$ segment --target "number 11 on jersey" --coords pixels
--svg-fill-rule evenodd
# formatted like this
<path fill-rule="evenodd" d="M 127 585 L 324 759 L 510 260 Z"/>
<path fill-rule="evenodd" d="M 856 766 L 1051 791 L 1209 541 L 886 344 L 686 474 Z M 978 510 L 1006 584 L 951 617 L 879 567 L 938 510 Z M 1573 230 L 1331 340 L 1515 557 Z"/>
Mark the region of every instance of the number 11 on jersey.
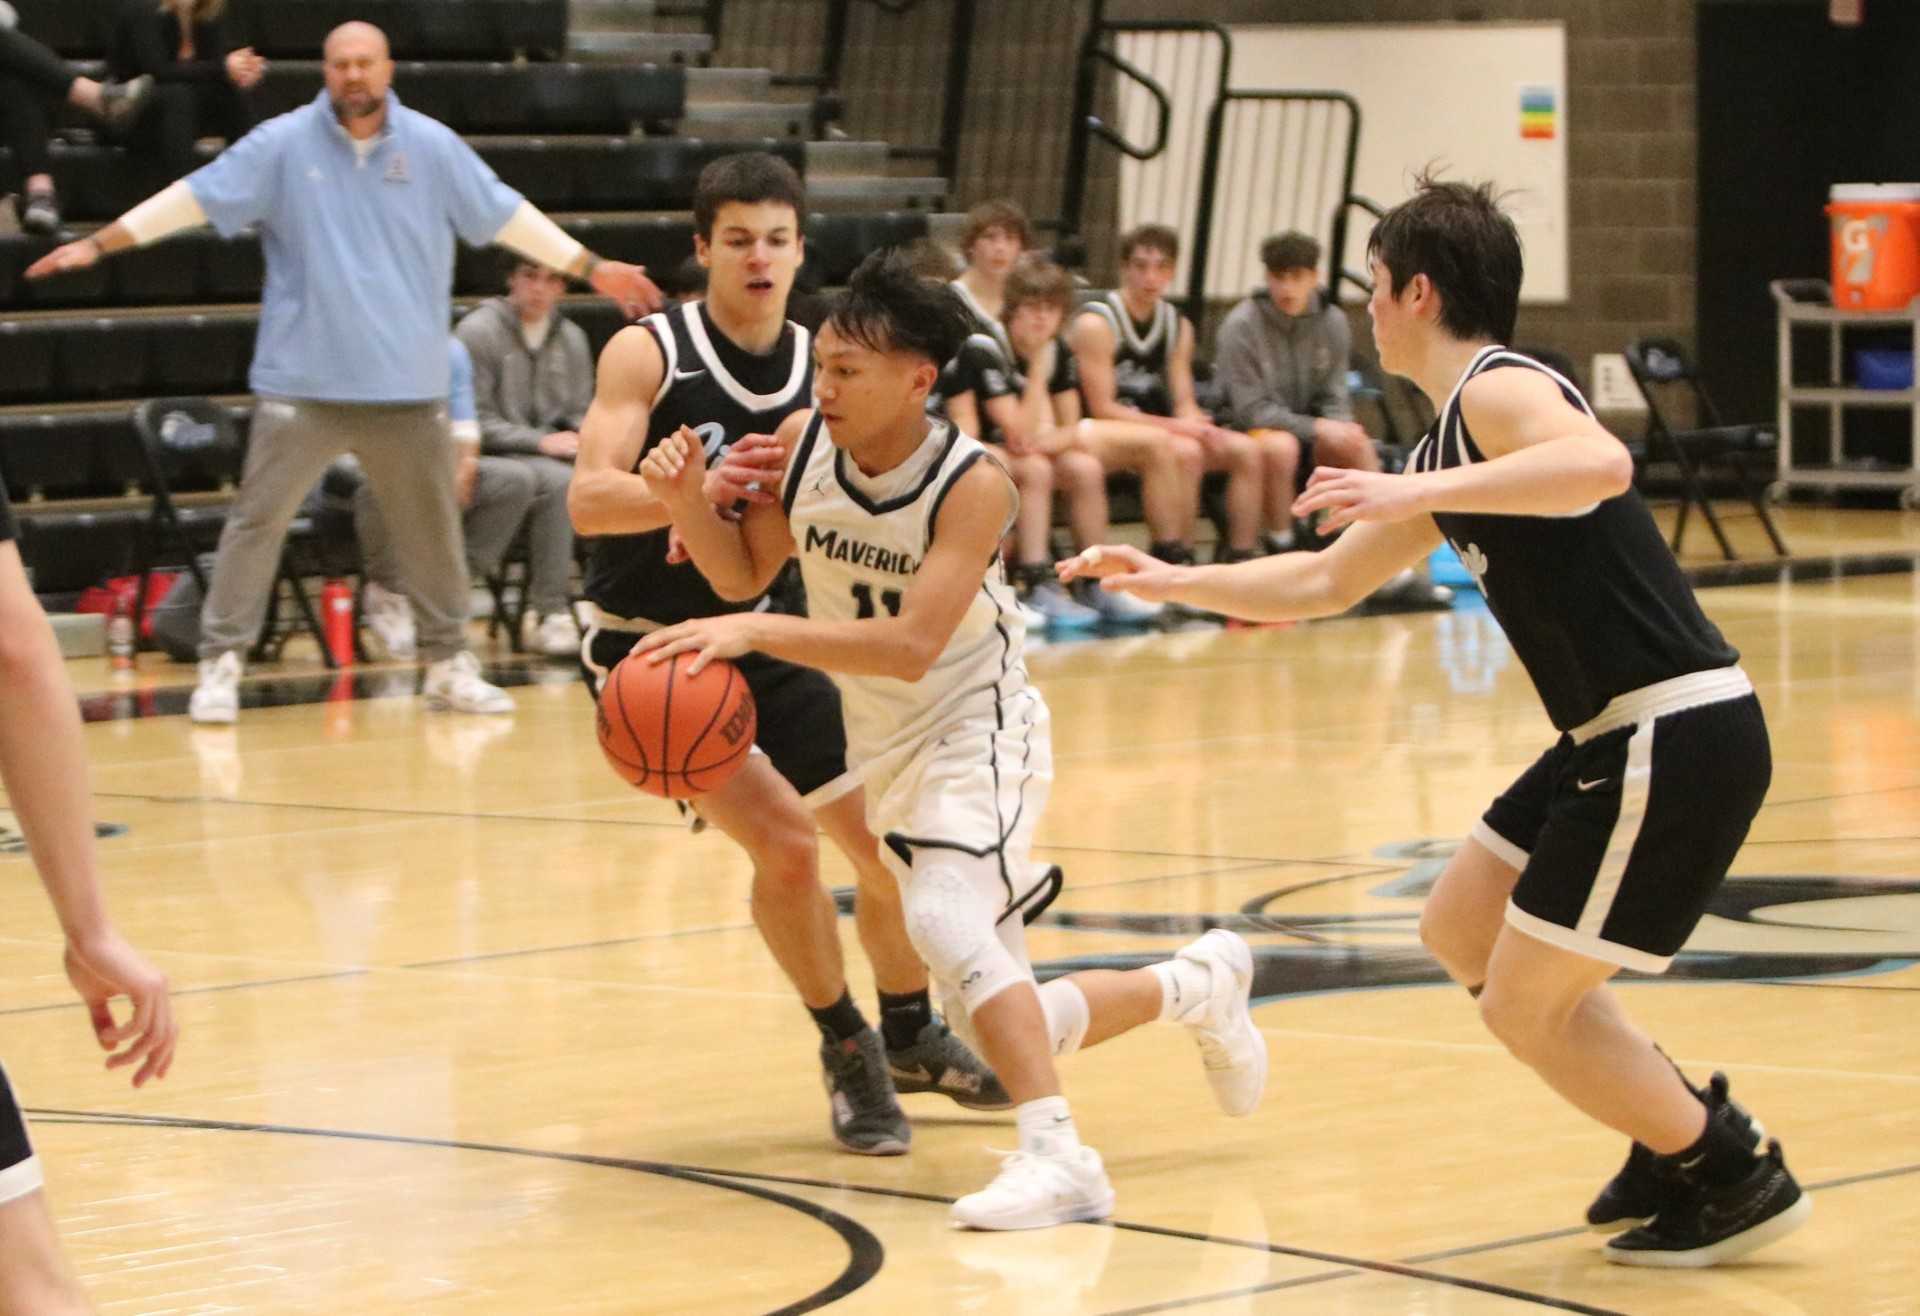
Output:
<path fill-rule="evenodd" d="M 872 589 L 866 582 L 852 584 L 851 591 L 857 606 L 857 620 L 872 619 L 876 614 Z M 882 590 L 880 600 L 890 616 L 898 617 L 902 604 L 902 592 L 898 590 Z"/>

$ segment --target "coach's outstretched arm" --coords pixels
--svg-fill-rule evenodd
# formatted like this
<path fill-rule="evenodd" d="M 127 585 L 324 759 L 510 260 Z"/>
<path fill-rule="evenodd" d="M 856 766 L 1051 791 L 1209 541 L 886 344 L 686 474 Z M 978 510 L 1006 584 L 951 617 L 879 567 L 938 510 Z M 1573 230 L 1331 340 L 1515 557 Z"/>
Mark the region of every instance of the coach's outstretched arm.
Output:
<path fill-rule="evenodd" d="M 523 200 L 491 240 L 525 257 L 587 284 L 621 305 L 629 317 L 655 310 L 664 301 L 661 292 L 647 276 L 644 267 L 603 259 L 568 234 L 529 202 Z M 181 179 L 142 202 L 105 227 L 88 236 L 54 249 L 27 269 L 30 280 L 89 268 L 105 257 L 139 246 L 150 245 L 209 223 L 209 217 L 194 192 L 191 179 Z M 206 170 L 218 168 L 236 156 L 235 169 L 248 166 L 246 146 L 256 134 L 249 134 Z M 252 166 L 263 167 L 264 161 L 251 161 Z"/>

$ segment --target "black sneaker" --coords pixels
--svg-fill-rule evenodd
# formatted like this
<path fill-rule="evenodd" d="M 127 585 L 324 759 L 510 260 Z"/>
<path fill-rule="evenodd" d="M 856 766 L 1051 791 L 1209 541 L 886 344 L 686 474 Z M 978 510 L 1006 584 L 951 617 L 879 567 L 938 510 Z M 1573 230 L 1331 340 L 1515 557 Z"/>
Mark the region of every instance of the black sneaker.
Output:
<path fill-rule="evenodd" d="M 901 1094 L 934 1093 L 944 1094 L 963 1107 L 976 1110 L 1004 1110 L 1013 1107 L 1012 1099 L 993 1071 L 938 1016 L 921 1029 L 913 1045 L 900 1050 L 887 1049 L 886 1060 L 895 1091 Z"/>
<path fill-rule="evenodd" d="M 1656 1170 L 1654 1152 L 1635 1141 L 1623 1166 L 1588 1208 L 1586 1218 L 1590 1231 L 1601 1234 L 1612 1234 L 1648 1223 L 1656 1214 L 1669 1189 Z M 1705 1090 L 1692 1089 L 1712 1114 L 1725 1107 L 1731 1128 L 1750 1137 L 1757 1156 L 1765 1140 L 1765 1130 L 1744 1107 L 1730 1098 L 1728 1079 L 1724 1073 L 1714 1072 Z"/>
<path fill-rule="evenodd" d="M 1778 1140 L 1773 1140 L 1746 1179 L 1728 1186 L 1712 1186 L 1683 1179 L 1669 1185 L 1669 1194 L 1651 1223 L 1631 1230 L 1609 1241 L 1603 1250 L 1607 1260 L 1618 1264 L 1671 1268 L 1702 1268 L 1741 1257 L 1794 1231 L 1810 1217 L 1812 1204 L 1786 1167 Z"/>
<path fill-rule="evenodd" d="M 155 85 L 155 79 L 150 75 L 141 75 L 125 82 L 105 82 L 101 87 L 99 118 L 109 127 L 117 131 L 126 129 L 136 122 L 146 109 Z"/>
<path fill-rule="evenodd" d="M 858 1154 L 880 1156 L 906 1154 L 911 1138 L 911 1129 L 899 1105 L 889 1075 L 882 1039 L 872 1028 L 865 1028 L 855 1038 L 842 1042 L 823 1041 L 820 1056 L 829 1097 L 832 1135 L 844 1148 Z"/>
<path fill-rule="evenodd" d="M 17 200 L 17 215 L 20 229 L 25 233 L 51 237 L 59 234 L 62 224 L 62 217 L 56 194 L 50 191 L 28 191 Z"/>

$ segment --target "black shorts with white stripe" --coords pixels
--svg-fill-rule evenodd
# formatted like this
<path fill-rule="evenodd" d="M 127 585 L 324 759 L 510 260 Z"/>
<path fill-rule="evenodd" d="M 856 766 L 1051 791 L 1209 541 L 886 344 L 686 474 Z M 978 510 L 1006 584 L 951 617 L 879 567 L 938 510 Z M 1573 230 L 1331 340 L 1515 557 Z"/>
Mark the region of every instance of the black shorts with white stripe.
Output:
<path fill-rule="evenodd" d="M 1587 737 L 1571 732 L 1525 771 L 1488 809 L 1472 836 L 1504 861 L 1522 869 L 1505 917 L 1517 929 L 1566 949 L 1644 972 L 1662 973 L 1695 928 L 1747 835 L 1771 780 L 1771 756 L 1765 721 L 1757 697 L 1751 693 L 1648 715 Z"/>

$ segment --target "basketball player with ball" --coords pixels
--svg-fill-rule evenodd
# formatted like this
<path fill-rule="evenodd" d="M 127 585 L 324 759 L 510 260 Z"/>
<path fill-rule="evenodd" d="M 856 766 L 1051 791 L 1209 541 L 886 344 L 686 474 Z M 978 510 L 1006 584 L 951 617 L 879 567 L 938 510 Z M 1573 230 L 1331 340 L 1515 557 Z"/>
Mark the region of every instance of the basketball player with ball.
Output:
<path fill-rule="evenodd" d="M 746 850 L 753 863 L 751 907 L 756 926 L 820 1029 L 833 1136 L 846 1150 L 875 1156 L 905 1153 L 912 1134 L 895 1093 L 937 1091 L 972 1109 L 1005 1109 L 1010 1100 L 996 1078 L 932 1012 L 927 973 L 904 930 L 897 885 L 878 857 L 856 777 L 848 774 L 838 694 L 819 672 L 758 656 L 738 665 L 751 699 L 678 679 L 649 697 L 627 663 L 601 705 L 602 744 L 628 781 L 681 799 Z M 637 469 L 643 455 L 664 440 L 685 434 L 720 460 L 706 493 L 728 507 L 768 499 L 754 480 L 776 481 L 783 455 L 766 435 L 809 400 L 812 364 L 808 332 L 785 319 L 788 295 L 802 258 L 802 183 L 790 167 L 770 154 L 744 153 L 716 159 L 699 176 L 694 207 L 696 252 L 710 279 L 707 300 L 654 315 L 616 335 L 604 350 L 568 498 L 575 529 L 596 538 L 585 590 L 596 611 L 581 650 L 595 694 L 644 633 L 686 619 L 767 607 L 766 590 L 731 602 L 717 596 L 691 565 L 670 554 L 667 508 Z M 856 870 L 856 924 L 881 993 L 881 1033 L 870 1027 L 848 991 L 834 901 L 819 877 L 817 826 L 827 832 Z M 683 736 L 668 695 L 677 693 L 681 713 L 703 710 Z"/>
<path fill-rule="evenodd" d="M 926 397 L 973 327 L 969 311 L 949 286 L 919 279 L 901 256 L 879 252 L 862 263 L 816 340 L 815 409 L 789 415 L 775 436 L 788 459 L 777 501 L 755 501 L 736 522 L 715 509 L 704 447 L 680 434 L 652 447 L 640 469 L 719 596 L 741 602 L 762 594 L 790 557 L 799 556 L 809 617 L 743 611 L 682 622 L 645 635 L 636 653 L 660 664 L 689 653 L 695 678 L 714 660 L 781 661 L 830 672 L 841 694 L 850 766 L 865 782 L 867 820 L 902 888 L 907 928 L 958 1025 L 964 1022 L 1016 1102 L 1019 1144 L 990 1185 L 955 1202 L 950 1217 L 957 1226 L 996 1230 L 1037 1228 L 1110 1215 L 1115 1197 L 1098 1152 L 1081 1144 L 1055 1071 L 1054 1058 L 1158 1019 L 1184 1023 L 1198 1040 L 1215 1100 L 1228 1115 L 1250 1115 L 1266 1085 L 1267 1046 L 1247 1013 L 1254 965 L 1245 941 L 1214 928 L 1166 961 L 1131 971 L 1087 971 L 1037 984 L 1026 953 L 1022 907 L 1030 896 L 1028 851 L 1052 781 L 1048 709 L 1024 669 L 1022 624 L 997 551 L 1018 507 L 1009 474 L 979 441 L 924 413 Z"/>

